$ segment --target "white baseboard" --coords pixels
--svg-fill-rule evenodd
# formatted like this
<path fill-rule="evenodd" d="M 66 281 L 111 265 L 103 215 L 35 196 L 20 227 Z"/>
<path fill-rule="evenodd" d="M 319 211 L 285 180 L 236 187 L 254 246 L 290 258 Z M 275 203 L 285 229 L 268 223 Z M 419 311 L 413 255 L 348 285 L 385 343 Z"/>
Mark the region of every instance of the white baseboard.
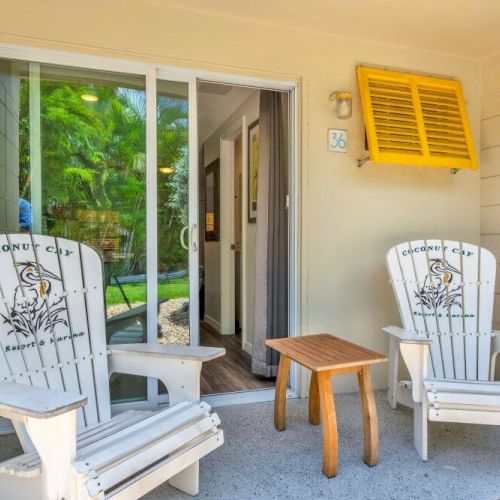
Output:
<path fill-rule="evenodd" d="M 252 344 L 246 341 L 244 341 L 242 347 L 245 352 L 250 355 L 252 354 Z"/>
<path fill-rule="evenodd" d="M 204 316 L 204 320 L 208 325 L 214 329 L 219 333 L 221 333 L 221 323 L 214 319 L 210 316 L 206 314 Z"/>

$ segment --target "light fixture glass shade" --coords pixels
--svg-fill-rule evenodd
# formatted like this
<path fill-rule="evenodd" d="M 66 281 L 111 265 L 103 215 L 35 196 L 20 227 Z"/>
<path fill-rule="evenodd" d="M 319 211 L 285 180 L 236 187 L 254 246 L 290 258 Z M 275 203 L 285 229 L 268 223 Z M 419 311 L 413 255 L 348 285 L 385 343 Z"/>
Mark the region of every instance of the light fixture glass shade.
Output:
<path fill-rule="evenodd" d="M 337 117 L 340 119 L 347 119 L 351 117 L 352 115 L 352 99 L 346 99 L 338 99 L 337 104 Z"/>
<path fill-rule="evenodd" d="M 352 95 L 350 92 L 342 91 L 334 91 L 330 96 L 330 100 L 336 104 L 336 110 L 337 118 L 342 119 L 349 119 L 352 115 Z"/>

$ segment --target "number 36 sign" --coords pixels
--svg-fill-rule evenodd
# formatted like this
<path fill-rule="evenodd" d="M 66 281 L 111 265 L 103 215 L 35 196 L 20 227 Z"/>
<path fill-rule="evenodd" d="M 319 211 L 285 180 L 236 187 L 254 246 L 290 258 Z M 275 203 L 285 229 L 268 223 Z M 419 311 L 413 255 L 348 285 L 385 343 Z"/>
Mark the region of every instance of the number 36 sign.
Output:
<path fill-rule="evenodd" d="M 348 152 L 348 134 L 347 130 L 343 129 L 328 129 L 328 151 L 333 152 Z"/>

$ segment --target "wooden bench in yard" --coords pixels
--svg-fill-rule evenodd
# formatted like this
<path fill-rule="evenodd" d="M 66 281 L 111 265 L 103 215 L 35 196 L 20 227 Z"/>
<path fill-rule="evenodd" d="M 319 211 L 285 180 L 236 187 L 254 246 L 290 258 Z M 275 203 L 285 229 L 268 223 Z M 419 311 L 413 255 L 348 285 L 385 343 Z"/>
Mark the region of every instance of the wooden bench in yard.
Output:
<path fill-rule="evenodd" d="M 139 343 L 148 341 L 146 337 L 147 327 L 147 304 L 142 304 L 117 314 L 106 319 L 106 327 L 107 341 L 109 344 L 128 343 Z M 158 298 L 158 312 L 160 309 L 161 305 L 169 300 L 168 298 Z M 160 328 L 158 334 L 160 337 Z"/>

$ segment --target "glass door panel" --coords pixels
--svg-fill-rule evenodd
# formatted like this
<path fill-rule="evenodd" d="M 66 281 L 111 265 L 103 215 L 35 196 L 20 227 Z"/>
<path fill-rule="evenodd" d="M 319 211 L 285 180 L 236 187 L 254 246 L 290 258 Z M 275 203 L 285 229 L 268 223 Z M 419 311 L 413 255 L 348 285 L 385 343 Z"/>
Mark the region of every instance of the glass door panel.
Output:
<path fill-rule="evenodd" d="M 159 314 L 158 318 L 159 328 L 158 341 L 165 344 L 189 344 L 189 195 L 188 189 L 189 175 L 189 154 L 188 87 L 188 83 L 157 80 L 157 161 L 158 165 L 157 182 L 158 202 L 157 206 L 158 220 L 158 298 Z"/>
<path fill-rule="evenodd" d="M 97 249 L 103 258 L 107 315 L 107 343 L 146 342 L 146 261 L 145 102 L 145 77 L 16 61 L 0 60 L 0 85 L 9 98 L 2 100 L 9 122 L 8 159 L 5 166 L 16 183 L 2 186 L 9 192 L 9 210 L 18 204 L 17 214 L 9 216 L 9 223 L 2 224 L 2 231 L 16 230 L 61 237 L 83 242 Z M 132 401 L 146 398 L 146 378 L 114 374 L 111 379 L 111 396 L 113 401 Z"/>
<path fill-rule="evenodd" d="M 190 339 L 190 282 L 189 257 L 193 236 L 189 216 L 189 184 L 190 180 L 189 135 L 189 83 L 157 80 L 157 194 L 158 258 L 158 342 L 166 344 L 189 345 Z M 158 388 L 160 395 L 167 392 L 163 384 L 159 383 Z"/>
<path fill-rule="evenodd" d="M 0 59 L 0 232 L 30 232 L 68 238 L 91 245 L 101 253 L 104 267 L 107 343 L 159 342 L 167 344 L 189 344 L 198 327 L 197 189 L 195 87 L 192 83 L 156 80 L 156 113 L 148 97 L 152 81 L 143 76 Z M 110 381 L 112 402 L 156 401 L 157 383 L 142 377 L 114 374 Z M 155 125 L 157 132 L 156 150 L 145 149 Z"/>

